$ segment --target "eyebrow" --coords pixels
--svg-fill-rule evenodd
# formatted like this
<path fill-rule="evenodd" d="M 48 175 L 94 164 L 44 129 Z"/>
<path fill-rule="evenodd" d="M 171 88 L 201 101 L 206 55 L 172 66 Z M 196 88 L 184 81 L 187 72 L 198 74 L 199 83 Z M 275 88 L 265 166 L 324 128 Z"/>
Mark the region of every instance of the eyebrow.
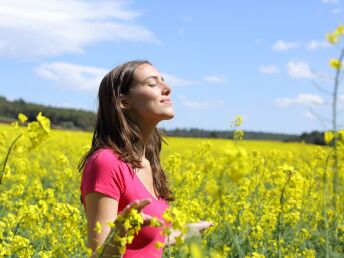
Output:
<path fill-rule="evenodd" d="M 159 78 L 160 77 L 156 76 L 152 75 L 154 76 L 150 76 L 146 78 L 143 82 L 143 83 L 152 78 L 157 79 L 155 80 L 159 80 Z M 162 81 L 166 81 L 165 80 L 162 76 L 161 79 Z"/>

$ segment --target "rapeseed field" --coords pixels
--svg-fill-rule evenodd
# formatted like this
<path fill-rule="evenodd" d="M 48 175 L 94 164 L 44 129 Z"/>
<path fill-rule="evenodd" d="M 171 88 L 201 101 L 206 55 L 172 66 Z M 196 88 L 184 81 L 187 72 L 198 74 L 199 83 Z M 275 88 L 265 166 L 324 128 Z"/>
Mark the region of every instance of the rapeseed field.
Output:
<path fill-rule="evenodd" d="M 337 192 L 333 192 L 333 161 L 331 148 L 305 144 L 262 141 L 178 138 L 166 137 L 167 145 L 163 145 L 161 156 L 163 165 L 176 198 L 164 218 L 171 220 L 174 227 L 184 230 L 184 224 L 204 220 L 214 222 L 214 226 L 206 230 L 201 236 L 194 236 L 185 241 L 180 237 L 175 246 L 164 248 L 164 257 L 344 257 L 344 192 L 343 188 L 344 176 L 344 152 L 342 144 L 338 150 L 339 158 Z M 0 125 L 1 180 L 0 191 L 0 257 L 87 257 L 91 251 L 86 248 L 86 220 L 80 198 L 80 183 L 81 175 L 77 168 L 80 157 L 90 148 L 92 133 L 73 131 L 51 130 L 49 120 L 39 115 L 36 122 L 27 123 L 24 116 L 18 119 L 23 121 L 13 125 Z M 156 243 L 156 248 L 163 248 L 163 243 Z"/>

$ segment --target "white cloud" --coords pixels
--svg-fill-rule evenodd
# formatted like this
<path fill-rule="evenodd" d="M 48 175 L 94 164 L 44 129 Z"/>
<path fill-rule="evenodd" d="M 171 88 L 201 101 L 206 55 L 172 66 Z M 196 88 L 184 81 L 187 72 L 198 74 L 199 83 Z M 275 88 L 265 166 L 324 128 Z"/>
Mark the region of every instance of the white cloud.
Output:
<path fill-rule="evenodd" d="M 191 16 L 181 16 L 180 19 L 184 21 L 191 22 L 195 21 L 193 20 L 195 19 Z"/>
<path fill-rule="evenodd" d="M 342 12 L 342 9 L 340 8 L 336 8 L 331 11 L 333 14 L 337 14 Z"/>
<path fill-rule="evenodd" d="M 212 76 L 208 76 L 204 77 L 204 79 L 206 82 L 213 83 L 222 83 L 226 81 L 226 78 L 224 76 L 220 76 L 214 75 Z"/>
<path fill-rule="evenodd" d="M 185 29 L 184 29 L 181 28 L 177 30 L 177 32 L 180 36 L 181 35 L 185 34 Z"/>
<path fill-rule="evenodd" d="M 310 79 L 315 77 L 315 75 L 311 70 L 308 64 L 304 62 L 293 62 L 291 61 L 287 63 L 287 69 L 289 76 L 296 79 L 301 78 L 308 78 Z"/>
<path fill-rule="evenodd" d="M 163 73 L 162 75 L 167 83 L 172 87 L 177 86 L 175 87 L 184 86 L 189 86 L 199 84 L 199 82 L 198 81 L 194 81 L 180 78 L 170 74 Z"/>
<path fill-rule="evenodd" d="M 306 43 L 300 42 L 288 42 L 280 40 L 273 45 L 272 49 L 278 51 L 287 51 L 287 50 L 299 48 L 304 47 L 308 50 L 314 50 L 320 48 L 326 48 L 331 46 L 328 42 L 324 41 L 322 41 L 312 40 Z"/>
<path fill-rule="evenodd" d="M 98 88 L 103 77 L 106 75 L 108 71 L 102 68 L 86 66 L 75 64 L 60 62 L 55 62 L 48 64 L 44 64 L 38 67 L 35 71 L 39 76 L 49 80 L 55 81 L 58 87 L 66 88 L 84 91 L 97 91 Z"/>
<path fill-rule="evenodd" d="M 276 99 L 277 106 L 286 107 L 297 104 L 305 105 L 321 105 L 325 104 L 324 100 L 319 95 L 307 94 L 300 94 L 294 98 L 280 98 Z"/>
<path fill-rule="evenodd" d="M 344 93 L 343 95 L 339 95 L 338 97 L 338 101 L 341 102 L 343 102 L 344 104 Z"/>
<path fill-rule="evenodd" d="M 200 101 L 187 99 L 185 96 L 181 96 L 180 99 L 183 106 L 193 109 L 201 110 L 208 109 L 218 108 L 223 106 L 224 104 L 225 103 L 221 100 L 207 101 Z"/>
<path fill-rule="evenodd" d="M 257 69 L 262 73 L 269 74 L 274 74 L 279 73 L 281 72 L 279 68 L 275 65 L 268 65 L 266 66 L 262 66 Z"/>
<path fill-rule="evenodd" d="M 296 48 L 300 47 L 300 44 L 295 42 L 287 42 L 280 40 L 276 42 L 272 47 L 273 50 L 280 51 L 285 51 Z"/>
<path fill-rule="evenodd" d="M 316 117 L 313 113 L 308 110 L 306 111 L 301 113 L 300 115 L 303 117 L 305 117 L 311 119 L 316 119 Z"/>
<path fill-rule="evenodd" d="M 109 71 L 109 70 L 97 67 L 87 66 L 82 65 L 63 62 L 55 62 L 41 65 L 34 70 L 41 77 L 50 80 L 55 81 L 58 87 L 71 89 L 85 91 L 94 91 L 98 90 L 100 83 L 103 78 Z M 162 74 L 166 81 L 171 87 L 186 86 L 198 84 L 200 82 L 183 79 L 169 74 Z"/>
<path fill-rule="evenodd" d="M 65 53 L 83 53 L 85 47 L 100 42 L 136 41 L 151 42 L 159 42 L 151 31 L 144 27 L 134 23 L 136 17 L 141 16 L 140 12 L 128 10 L 126 1 L 108 1 L 102 0 L 94 2 L 83 0 L 51 0 L 47 1 L 33 0 L 0 0 L 0 34 L 2 39 L 0 45 L 0 56 L 33 57 L 55 56 Z"/>
<path fill-rule="evenodd" d="M 255 43 L 259 44 L 263 43 L 263 39 L 257 38 L 256 40 L 255 38 Z"/>
<path fill-rule="evenodd" d="M 61 103 L 52 105 L 55 107 L 60 108 L 77 109 L 78 109 L 94 112 L 97 110 L 95 109 L 91 110 L 90 106 L 86 106 L 78 105 L 74 103 L 63 102 Z"/>
<path fill-rule="evenodd" d="M 324 41 L 319 41 L 313 40 L 309 42 L 306 45 L 306 49 L 310 50 L 314 50 L 320 48 L 327 48 L 331 46 L 328 42 Z"/>
<path fill-rule="evenodd" d="M 333 3 L 337 3 L 340 1 L 338 0 L 322 0 L 322 2 L 326 4 Z"/>

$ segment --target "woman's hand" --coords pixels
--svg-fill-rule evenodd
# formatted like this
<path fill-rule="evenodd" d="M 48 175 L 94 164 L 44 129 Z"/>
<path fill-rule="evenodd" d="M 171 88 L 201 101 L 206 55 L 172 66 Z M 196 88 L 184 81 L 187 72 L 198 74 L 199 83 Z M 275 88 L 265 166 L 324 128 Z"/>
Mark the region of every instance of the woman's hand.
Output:
<path fill-rule="evenodd" d="M 199 221 L 201 222 L 191 223 L 187 224 L 187 231 L 184 237 L 184 239 L 186 239 L 193 236 L 200 236 L 203 231 L 211 226 L 213 226 L 213 222 L 203 221 Z"/>
<path fill-rule="evenodd" d="M 142 212 L 141 211 L 142 209 L 150 203 L 151 203 L 151 199 L 145 199 L 141 200 L 136 200 L 132 202 L 125 207 L 120 214 L 124 217 L 129 213 L 131 209 L 135 209 L 139 211 L 142 216 L 143 220 L 143 222 L 142 227 L 151 225 L 151 224 L 153 217 L 149 215 Z M 122 222 L 118 222 L 116 218 L 115 223 L 117 228 L 118 227 L 120 230 L 122 236 L 126 235 L 127 233 Z M 154 218 L 154 220 L 158 222 L 162 226 L 164 224 L 163 221 L 157 218 Z"/>
<path fill-rule="evenodd" d="M 121 239 L 113 239 L 114 234 L 119 236 L 121 238 L 127 237 L 128 232 L 129 228 L 125 226 L 126 222 L 126 218 L 129 213 L 132 209 L 136 209 L 143 218 L 143 223 L 141 226 L 141 228 L 145 226 L 151 225 L 153 217 L 140 211 L 151 202 L 151 199 L 144 199 L 142 200 L 136 200 L 129 204 L 122 210 L 121 215 L 116 217 L 114 221 L 115 227 L 113 227 L 109 233 L 106 233 L 107 235 L 105 242 L 103 244 L 104 248 L 101 252 L 100 256 L 104 257 L 113 256 L 119 257 L 123 257 L 122 252 L 124 250 L 120 251 L 123 246 Z M 154 218 L 154 224 L 158 224 L 163 225 L 163 223 L 159 218 Z M 90 258 L 98 257 L 99 253 L 94 251 Z"/>
<path fill-rule="evenodd" d="M 211 226 L 213 226 L 213 222 L 201 221 L 199 222 L 186 224 L 187 231 L 182 237 L 184 241 L 188 238 L 192 237 L 193 236 L 200 236 L 203 231 Z M 175 230 L 173 228 L 170 236 L 165 238 L 165 245 L 168 246 L 175 245 L 176 243 L 176 238 L 180 236 L 182 234 L 179 230 Z"/>

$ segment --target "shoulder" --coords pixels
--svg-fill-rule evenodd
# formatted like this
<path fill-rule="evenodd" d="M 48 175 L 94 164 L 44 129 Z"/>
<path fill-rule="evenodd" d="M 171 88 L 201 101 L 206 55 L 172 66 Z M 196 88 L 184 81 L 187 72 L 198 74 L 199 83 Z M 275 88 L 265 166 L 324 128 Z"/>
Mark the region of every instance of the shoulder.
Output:
<path fill-rule="evenodd" d="M 103 174 L 109 173 L 112 174 L 117 174 L 126 175 L 127 173 L 128 167 L 127 163 L 122 160 L 119 155 L 115 153 L 112 149 L 108 148 L 102 148 L 100 149 L 99 149 L 90 156 L 87 161 L 84 168 L 84 173 L 85 175 L 102 173 Z"/>
<path fill-rule="evenodd" d="M 83 196 L 91 192 L 99 192 L 114 198 L 114 199 L 119 200 L 121 194 L 126 190 L 127 173 L 126 169 L 124 165 L 125 163 L 120 159 L 118 155 L 113 152 L 112 149 L 107 148 L 103 148 L 94 152 L 88 159 L 83 171 L 83 174 L 81 182 L 81 190 Z"/>
<path fill-rule="evenodd" d="M 88 159 L 85 166 L 83 171 L 83 175 L 86 179 L 90 178 L 102 180 L 109 180 L 124 181 L 130 174 L 129 165 L 120 158 L 119 154 L 115 153 L 112 149 L 108 148 L 101 148 L 94 152 Z"/>
<path fill-rule="evenodd" d="M 119 160 L 119 156 L 113 150 L 109 148 L 101 148 L 99 149 L 93 153 L 93 155 L 89 158 L 93 158 L 95 160 L 104 160 L 109 159 L 113 161 L 118 160 Z"/>
<path fill-rule="evenodd" d="M 104 166 L 113 166 L 120 165 L 123 163 L 124 163 L 120 158 L 112 149 L 108 148 L 103 148 L 99 149 L 90 156 L 87 163 L 90 163 L 87 165 Z"/>

